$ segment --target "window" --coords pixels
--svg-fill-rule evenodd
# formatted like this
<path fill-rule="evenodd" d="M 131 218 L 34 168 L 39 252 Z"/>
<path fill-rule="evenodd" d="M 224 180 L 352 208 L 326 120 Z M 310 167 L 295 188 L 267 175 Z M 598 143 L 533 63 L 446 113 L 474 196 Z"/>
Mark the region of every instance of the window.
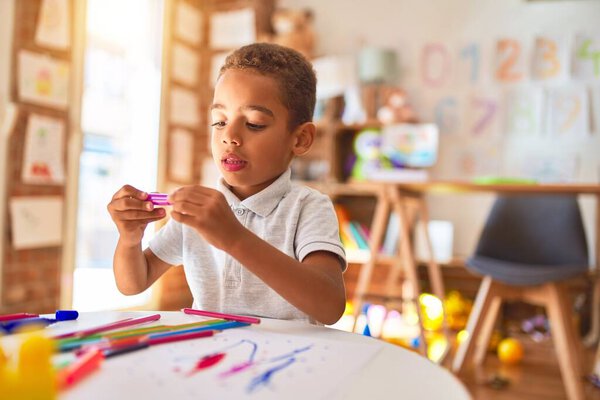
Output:
<path fill-rule="evenodd" d="M 118 237 L 117 229 L 106 210 L 106 206 L 115 192 L 125 183 L 150 192 L 156 188 L 159 132 L 163 0 L 88 0 L 87 9 L 86 46 L 84 56 L 84 81 L 82 99 L 82 117 L 83 147 L 80 159 L 79 194 L 77 223 L 76 260 L 73 281 L 73 307 L 80 311 L 139 307 L 149 302 L 151 295 L 150 290 L 136 296 L 123 296 L 117 291 L 112 270 L 112 260 Z M 149 226 L 144 237 L 144 247 L 154 232 L 153 226 Z"/>

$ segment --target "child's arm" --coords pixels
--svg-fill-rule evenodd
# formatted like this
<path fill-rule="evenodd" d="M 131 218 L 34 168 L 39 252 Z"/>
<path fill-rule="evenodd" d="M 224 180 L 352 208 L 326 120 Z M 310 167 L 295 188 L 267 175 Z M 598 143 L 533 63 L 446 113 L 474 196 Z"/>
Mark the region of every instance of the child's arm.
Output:
<path fill-rule="evenodd" d="M 301 262 L 285 254 L 244 227 L 234 215 L 221 192 L 200 186 L 196 185 L 180 188 L 168 198 L 173 204 L 171 216 L 174 220 L 192 227 L 206 240 L 214 246 L 228 253 L 293 305 L 316 320 L 326 324 L 334 323 L 342 315 L 345 305 L 345 292 L 340 262 L 337 256 L 325 251 L 312 252 Z"/>
<path fill-rule="evenodd" d="M 154 207 L 152 203 L 147 200 L 147 193 L 138 190 L 126 184 L 113 197 L 107 208 L 119 232 L 119 238 L 115 252 L 113 264 L 115 278 L 118 289 L 124 294 L 129 295 L 140 293 L 146 289 L 171 266 L 162 261 L 149 250 L 142 251 L 141 242 L 144 231 L 148 223 L 164 218 L 166 214 L 164 209 Z"/>

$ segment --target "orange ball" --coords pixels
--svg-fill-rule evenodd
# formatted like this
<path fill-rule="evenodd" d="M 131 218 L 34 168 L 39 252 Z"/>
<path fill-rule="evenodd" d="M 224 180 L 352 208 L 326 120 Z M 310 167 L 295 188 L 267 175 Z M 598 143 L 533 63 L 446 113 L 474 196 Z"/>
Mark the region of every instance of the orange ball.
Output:
<path fill-rule="evenodd" d="M 504 338 L 498 345 L 497 350 L 497 354 L 500 361 L 506 364 L 516 364 L 520 362 L 523 358 L 524 350 L 522 345 L 520 341 L 514 338 Z"/>

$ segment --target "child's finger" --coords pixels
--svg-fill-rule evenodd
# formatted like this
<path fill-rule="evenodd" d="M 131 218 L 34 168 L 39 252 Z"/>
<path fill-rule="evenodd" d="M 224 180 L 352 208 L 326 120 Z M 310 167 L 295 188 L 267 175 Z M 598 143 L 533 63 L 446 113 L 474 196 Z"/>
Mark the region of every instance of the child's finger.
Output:
<path fill-rule="evenodd" d="M 117 215 L 120 220 L 127 221 L 132 221 L 134 220 L 139 221 L 155 219 L 160 219 L 166 215 L 165 209 L 157 209 L 150 212 L 130 210 L 117 212 Z"/>
<path fill-rule="evenodd" d="M 125 185 L 120 189 L 113 195 L 112 200 L 116 200 L 118 199 L 131 197 L 140 200 L 146 200 L 149 194 L 130 185 Z"/>
<path fill-rule="evenodd" d="M 148 201 L 143 201 L 130 197 L 126 197 L 124 198 L 118 199 L 112 202 L 112 208 L 117 211 L 136 210 L 140 210 L 151 211 L 155 209 L 155 205 Z"/>

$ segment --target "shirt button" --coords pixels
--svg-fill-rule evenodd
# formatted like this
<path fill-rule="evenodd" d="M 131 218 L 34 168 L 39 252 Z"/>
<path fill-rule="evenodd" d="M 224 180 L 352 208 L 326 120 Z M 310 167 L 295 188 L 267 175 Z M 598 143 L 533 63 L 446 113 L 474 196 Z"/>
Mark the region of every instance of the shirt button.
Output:
<path fill-rule="evenodd" d="M 238 216 L 240 216 L 244 215 L 245 211 L 245 210 L 241 208 L 237 208 L 239 209 L 235 209 L 237 210 L 235 211 Z"/>

